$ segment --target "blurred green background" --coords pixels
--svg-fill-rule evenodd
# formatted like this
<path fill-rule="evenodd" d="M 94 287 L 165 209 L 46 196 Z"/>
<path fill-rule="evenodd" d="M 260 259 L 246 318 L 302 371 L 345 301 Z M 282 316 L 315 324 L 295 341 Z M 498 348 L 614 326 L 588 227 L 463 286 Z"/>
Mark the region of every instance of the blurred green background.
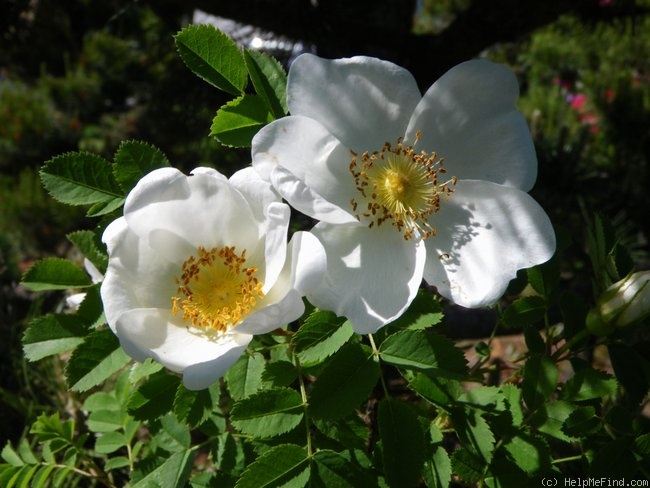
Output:
<path fill-rule="evenodd" d="M 32 295 L 18 285 L 22 273 L 36 260 L 49 255 L 76 258 L 65 234 L 92 225 L 78 209 L 55 203 L 41 188 L 38 171 L 41 164 L 61 152 L 87 150 L 110 159 L 122 139 L 144 140 L 161 148 L 175 166 L 187 170 L 199 165 L 215 166 L 228 174 L 249 162 L 249 151 L 225 149 L 207 136 L 214 113 L 226 100 L 223 95 L 191 74 L 174 51 L 173 34 L 192 20 L 196 8 L 276 32 L 259 35 L 271 52 L 286 62 L 291 56 L 290 48 L 302 47 L 328 57 L 367 54 L 389 59 L 412 70 L 423 90 L 451 65 L 480 55 L 509 65 L 519 78 L 521 89 L 520 107 L 529 121 L 539 158 L 539 180 L 532 194 L 571 238 L 572 245 L 562 274 L 571 287 L 590 294 L 584 242 L 585 216 L 596 210 L 609 217 L 640 268 L 648 268 L 650 123 L 650 2 L 629 0 L 535 1 L 408 0 L 310 1 L 299 0 L 177 1 L 70 0 L 63 5 L 52 0 L 14 0 L 0 3 L 0 419 L 0 444 L 17 439 L 41 411 L 64 410 L 75 400 L 63 384 L 61 359 L 48 359 L 32 365 L 24 361 L 20 340 L 26 322 L 35 315 L 61 307 L 61 293 Z M 242 43 L 255 37 L 240 26 Z M 280 50 L 274 39 L 286 39 Z"/>

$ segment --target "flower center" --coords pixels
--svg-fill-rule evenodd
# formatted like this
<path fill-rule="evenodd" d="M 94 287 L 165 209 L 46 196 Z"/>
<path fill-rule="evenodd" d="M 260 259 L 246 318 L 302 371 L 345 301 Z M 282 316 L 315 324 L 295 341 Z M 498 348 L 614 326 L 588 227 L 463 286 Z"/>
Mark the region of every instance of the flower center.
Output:
<path fill-rule="evenodd" d="M 236 325 L 253 310 L 258 300 L 263 297 L 262 284 L 256 276 L 257 269 L 253 267 L 244 267 L 246 260 L 246 249 L 237 255 L 234 246 L 208 249 L 201 247 L 197 249 L 198 257 L 193 255 L 183 262 L 181 276 L 175 280 L 178 285 L 177 295 L 172 298 L 172 311 L 174 315 L 182 311 L 183 319 L 191 322 L 192 326 L 204 332 L 222 332 Z"/>
<path fill-rule="evenodd" d="M 413 238 L 416 232 L 425 239 L 436 234 L 436 230 L 429 222 L 429 216 L 439 211 L 442 198 L 447 199 L 453 192 L 453 186 L 457 183 L 454 176 L 440 184 L 439 175 L 447 173 L 443 166 L 443 159 L 438 157 L 436 153 L 416 152 L 412 146 L 404 146 L 399 139 L 397 145 L 393 146 L 387 142 L 379 152 L 362 153 L 360 165 L 358 155 L 353 153 L 349 168 L 361 197 L 351 199 L 351 205 L 357 219 L 368 223 L 369 227 L 379 226 L 388 221 L 402 233 L 407 240 Z M 416 135 L 416 144 L 420 137 L 419 131 Z"/>

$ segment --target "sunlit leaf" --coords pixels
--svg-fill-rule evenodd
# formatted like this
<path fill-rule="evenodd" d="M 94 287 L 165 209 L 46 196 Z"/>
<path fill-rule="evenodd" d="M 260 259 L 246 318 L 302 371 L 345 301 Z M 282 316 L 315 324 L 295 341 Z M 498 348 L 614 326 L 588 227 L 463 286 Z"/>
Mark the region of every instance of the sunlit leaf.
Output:
<path fill-rule="evenodd" d="M 610 396 L 616 392 L 617 386 L 616 380 L 610 375 L 604 372 L 589 368 L 577 370 L 574 374 L 566 383 L 562 392 L 561 398 L 568 401 L 581 401 Z"/>
<path fill-rule="evenodd" d="M 214 136 L 224 145 L 235 147 L 250 147 L 253 136 L 265 125 L 274 120 L 262 98 L 257 95 L 242 95 L 221 107 L 214 118 L 210 130 L 210 135 Z"/>
<path fill-rule="evenodd" d="M 291 343 L 294 347 L 299 359 L 303 366 L 310 366 L 321 362 L 338 351 L 352 336 L 354 332 L 350 324 L 342 318 L 337 317 L 334 313 L 326 311 L 316 310 L 308 317 L 291 339 Z"/>
<path fill-rule="evenodd" d="M 101 157 L 94 154 L 83 152 L 70 152 L 55 157 L 46 162 L 40 171 L 41 181 L 52 197 L 61 202 L 72 205 L 88 205 L 103 204 L 106 211 L 94 211 L 92 215 L 99 215 L 115 209 L 115 205 L 119 206 L 124 201 L 124 194 L 114 178 L 110 163 Z"/>
<path fill-rule="evenodd" d="M 302 400 L 298 392 L 289 388 L 276 388 L 261 391 L 235 403 L 231 412 L 231 418 L 234 426 L 242 432 L 261 438 L 270 438 L 288 432 L 300 424 L 304 414 Z"/>
<path fill-rule="evenodd" d="M 149 144 L 139 141 L 123 141 L 118 148 L 114 158 L 113 173 L 117 182 L 125 193 L 129 192 L 143 176 L 156 169 L 170 166 L 168 159 L 159 149 Z"/>
<path fill-rule="evenodd" d="M 245 62 L 252 82 L 256 92 L 265 102 L 269 110 L 275 118 L 279 118 L 287 114 L 286 93 L 287 75 L 282 66 L 277 60 L 263 52 L 246 49 L 244 53 Z"/>
<path fill-rule="evenodd" d="M 262 385 L 262 376 L 265 366 L 265 361 L 263 356 L 259 353 L 243 354 L 226 373 L 225 378 L 230 394 L 235 401 L 240 400 L 258 391 Z"/>
<path fill-rule="evenodd" d="M 108 257 L 102 244 L 99 243 L 95 233 L 89 230 L 80 230 L 67 234 L 68 240 L 77 246 L 79 250 L 101 273 L 105 272 L 108 261 Z"/>
<path fill-rule="evenodd" d="M 99 384 L 128 363 L 130 359 L 122 349 L 116 336 L 108 329 L 103 329 L 92 333 L 85 338 L 83 342 L 73 351 L 65 371 L 66 377 L 71 389 L 77 391 L 85 391 Z"/>
<path fill-rule="evenodd" d="M 190 475 L 194 457 L 194 450 L 184 450 L 173 454 L 168 458 L 159 466 L 137 482 L 131 485 L 132 488 L 150 488 L 154 487 L 177 488 L 184 488 Z"/>
<path fill-rule="evenodd" d="M 175 37 L 176 46 L 181 58 L 191 71 L 207 82 L 224 91 L 236 96 L 242 94 L 247 82 L 247 69 L 241 52 L 232 39 L 211 25 L 190 25 L 179 32 Z"/>
<path fill-rule="evenodd" d="M 73 349 L 84 341 L 84 337 L 87 333 L 85 326 L 79 318 L 73 315 L 63 314 L 48 314 L 34 319 L 30 322 L 23 337 L 23 348 L 26 358 L 31 361 L 36 361 L 45 357 Z"/>
<path fill-rule="evenodd" d="M 31 290 L 35 291 L 56 290 L 74 288 L 82 288 L 92 286 L 92 283 L 88 275 L 84 270 L 67 260 L 60 258 L 46 258 L 34 264 L 22 277 L 22 284 Z"/>
<path fill-rule="evenodd" d="M 451 413 L 451 417 L 456 431 L 462 443 L 462 445 L 478 456 L 487 463 L 491 461 L 494 449 L 495 439 L 488 423 L 485 419 L 480 410 L 469 407 L 461 408 L 456 406 Z"/>
<path fill-rule="evenodd" d="M 340 418 L 350 413 L 365 400 L 379 378 L 379 366 L 369 350 L 358 344 L 350 343 L 344 347 L 330 359 L 314 384 L 311 392 L 309 406 L 310 411 L 315 417 L 330 419 Z"/>
<path fill-rule="evenodd" d="M 264 453 L 249 466 L 236 483 L 236 488 L 271 488 L 285 486 L 297 487 L 306 485 L 309 478 L 309 458 L 306 451 L 297 445 L 289 444 L 284 444 L 272 448 Z"/>
<path fill-rule="evenodd" d="M 380 355 L 382 360 L 390 364 L 403 368 L 423 371 L 441 376 L 456 378 L 463 378 L 467 373 L 467 363 L 462 351 L 456 347 L 451 340 L 436 333 L 424 330 L 403 330 L 387 337 L 380 347 Z"/>
<path fill-rule="evenodd" d="M 107 432 L 98 437 L 95 442 L 95 449 L 98 453 L 107 454 L 112 453 L 123 447 L 127 445 L 128 442 L 125 436 L 122 432 Z"/>

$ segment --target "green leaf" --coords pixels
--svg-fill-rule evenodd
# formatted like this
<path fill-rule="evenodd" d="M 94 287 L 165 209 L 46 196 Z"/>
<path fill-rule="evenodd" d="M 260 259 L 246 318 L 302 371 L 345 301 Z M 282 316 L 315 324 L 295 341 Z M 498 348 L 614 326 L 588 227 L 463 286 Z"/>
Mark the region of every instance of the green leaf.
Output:
<path fill-rule="evenodd" d="M 377 422 L 382 443 L 381 456 L 386 480 L 391 488 L 400 487 L 416 487 L 425 458 L 424 452 L 424 435 L 416 414 L 408 404 L 392 398 L 385 398 L 379 402 Z"/>
<path fill-rule="evenodd" d="M 265 366 L 265 368 L 262 374 L 262 380 L 265 388 L 282 387 L 291 385 L 297 378 L 298 372 L 294 364 L 288 361 L 280 360 L 273 362 L 268 362 Z"/>
<path fill-rule="evenodd" d="M 109 458 L 104 465 L 104 470 L 109 471 L 115 469 L 125 468 L 130 466 L 130 461 L 128 457 L 124 456 L 114 456 Z"/>
<path fill-rule="evenodd" d="M 328 488 L 354 488 L 374 485 L 373 480 L 362 471 L 358 465 L 352 462 L 343 455 L 339 453 L 329 450 L 319 450 L 314 455 L 312 459 L 311 472 L 311 486 L 320 486 Z"/>
<path fill-rule="evenodd" d="M 491 461 L 494 449 L 495 438 L 487 422 L 479 410 L 469 407 L 462 408 L 458 407 L 452 409 L 451 416 L 455 430 L 463 445 L 487 463 Z"/>
<path fill-rule="evenodd" d="M 52 452 L 56 452 L 62 449 L 70 446 L 74 446 L 75 424 L 74 420 L 61 421 L 58 412 L 51 415 L 41 414 L 31 426 L 30 433 L 36 435 L 41 442 L 49 442 Z M 54 441 L 57 441 L 55 445 Z"/>
<path fill-rule="evenodd" d="M 538 431 L 565 442 L 570 442 L 571 438 L 566 435 L 563 430 L 564 423 L 571 414 L 577 408 L 574 404 L 560 400 L 555 402 L 547 403 L 543 404 L 531 418 L 531 425 L 535 427 Z"/>
<path fill-rule="evenodd" d="M 164 153 L 157 148 L 144 142 L 131 140 L 129 141 L 123 141 L 118 148 L 114 158 L 113 173 L 117 182 L 125 193 L 129 193 L 143 176 L 156 169 L 164 167 L 169 167 L 170 163 Z"/>
<path fill-rule="evenodd" d="M 387 337 L 380 347 L 380 357 L 387 363 L 403 368 L 424 371 L 428 373 L 433 373 L 437 376 L 456 378 L 464 378 L 467 373 L 467 363 L 462 351 L 456 347 L 451 340 L 436 333 L 424 330 L 404 330 Z"/>
<path fill-rule="evenodd" d="M 440 305 L 432 296 L 429 292 L 418 291 L 416 297 L 406 311 L 396 320 L 388 325 L 388 330 L 408 329 L 415 330 L 425 329 L 437 324 L 441 321 L 444 316 Z"/>
<path fill-rule="evenodd" d="M 563 431 L 567 436 L 575 438 L 584 437 L 594 433 L 600 429 L 601 425 L 601 421 L 596 415 L 596 409 L 592 406 L 577 407 L 568 417 L 564 422 L 562 427 Z"/>
<path fill-rule="evenodd" d="M 304 415 L 302 399 L 297 391 L 287 388 L 276 388 L 262 391 L 235 403 L 231 412 L 231 418 L 234 426 L 243 433 L 252 435 L 259 438 L 268 438 L 280 435 L 290 431 L 299 425 Z"/>
<path fill-rule="evenodd" d="M 231 432 L 224 432 L 215 438 L 215 442 L 212 443 L 212 455 L 215 467 L 221 471 L 230 473 L 234 475 L 239 475 L 246 465 L 246 457 L 244 451 L 244 446 L 241 442 L 237 442 Z"/>
<path fill-rule="evenodd" d="M 125 413 L 123 412 L 112 410 L 96 410 L 91 412 L 88 418 L 87 422 L 89 430 L 96 432 L 109 432 L 116 431 L 122 428 L 126 417 Z"/>
<path fill-rule="evenodd" d="M 106 322 L 103 310 L 103 305 L 100 292 L 101 284 L 97 283 L 94 285 L 83 290 L 85 295 L 76 312 L 75 316 L 84 322 L 88 330 L 97 328 L 98 327 Z"/>
<path fill-rule="evenodd" d="M 214 118 L 210 130 L 210 135 L 214 136 L 224 145 L 235 147 L 250 147 L 253 136 L 265 125 L 273 120 L 272 116 L 269 112 L 262 98 L 257 95 L 242 95 L 221 107 Z"/>
<path fill-rule="evenodd" d="M 175 37 L 176 47 L 182 59 L 189 69 L 205 81 L 222 90 L 236 96 L 242 94 L 247 82 L 247 69 L 241 52 L 232 39 L 211 25 L 190 25 L 179 32 Z"/>
<path fill-rule="evenodd" d="M 136 420 L 152 420 L 166 414 L 172 410 L 175 395 L 180 383 L 181 379 L 168 373 L 163 370 L 149 376 L 144 382 L 131 396 L 128 401 L 127 406 L 128 411 Z"/>
<path fill-rule="evenodd" d="M 133 488 L 184 488 L 191 473 L 194 457 L 194 450 L 184 450 L 173 454 L 159 466 L 137 482 L 130 486 Z"/>
<path fill-rule="evenodd" d="M 103 247 L 100 250 L 100 244 L 95 233 L 89 230 L 80 230 L 67 234 L 68 240 L 74 244 L 79 250 L 101 273 L 105 272 L 108 262 L 108 257 Z"/>
<path fill-rule="evenodd" d="M 46 162 L 40 171 L 41 180 L 44 186 L 53 198 L 63 203 L 71 205 L 87 205 L 100 204 L 107 205 L 107 210 L 110 206 L 119 205 L 124 202 L 124 194 L 115 180 L 113 176 L 110 163 L 99 156 L 84 152 L 70 152 L 55 157 Z M 94 215 L 100 215 L 107 212 L 94 212 Z"/>
<path fill-rule="evenodd" d="M 208 388 L 202 390 L 196 391 L 189 390 L 181 383 L 178 388 L 173 403 L 173 411 L 179 420 L 191 426 L 195 426 L 199 425 L 208 419 L 213 410 L 214 406 L 218 404 L 218 399 L 219 395 L 217 383 Z"/>
<path fill-rule="evenodd" d="M 98 453 L 107 454 L 112 453 L 125 446 L 129 443 L 128 442 L 125 436 L 122 432 L 106 432 L 97 438 L 95 442 L 95 449 Z"/>
<path fill-rule="evenodd" d="M 514 301 L 505 310 L 501 318 L 504 324 L 510 328 L 518 328 L 531 325 L 543 320 L 546 310 L 546 303 L 543 297 L 537 296 L 527 296 Z"/>
<path fill-rule="evenodd" d="M 448 454 L 442 446 L 438 446 L 434 450 L 431 458 L 426 461 L 423 471 L 424 480 L 428 488 L 447 488 L 450 484 L 452 472 L 451 461 Z"/>
<path fill-rule="evenodd" d="M 302 365 L 308 367 L 322 362 L 328 357 L 335 353 L 353 336 L 354 332 L 349 322 L 337 317 L 333 312 L 314 310 L 291 339 L 291 343 L 295 350 Z"/>
<path fill-rule="evenodd" d="M 455 380 L 448 380 L 444 378 L 439 378 L 428 376 L 423 373 L 414 373 L 407 372 L 406 376 L 409 382 L 409 387 L 419 395 L 431 403 L 444 409 L 449 404 L 455 401 L 461 393 L 461 388 L 459 382 Z"/>
<path fill-rule="evenodd" d="M 160 419 L 160 429 L 154 435 L 155 442 L 163 449 L 169 452 L 177 452 L 190 448 L 191 442 L 191 434 L 188 426 L 179 422 L 171 412 Z"/>
<path fill-rule="evenodd" d="M 275 118 L 279 118 L 285 115 L 288 110 L 286 102 L 286 95 L 287 77 L 283 67 L 277 60 L 263 52 L 246 49 L 244 52 L 244 59 L 252 82 L 256 92 L 265 102 L 269 110 Z"/>
<path fill-rule="evenodd" d="M 533 289 L 543 297 L 549 299 L 559 286 L 560 278 L 560 261 L 556 255 L 546 262 L 540 265 L 527 269 L 528 280 Z"/>
<path fill-rule="evenodd" d="M 454 451 L 451 458 L 452 470 L 456 474 L 465 482 L 473 485 L 479 482 L 482 478 L 486 463 L 466 448 L 461 447 Z"/>
<path fill-rule="evenodd" d="M 297 487 L 306 485 L 309 478 L 309 458 L 306 451 L 297 445 L 289 444 L 282 444 L 267 451 L 248 467 L 236 484 L 235 488 L 268 488 L 284 486 Z"/>
<path fill-rule="evenodd" d="M 125 199 L 121 198 L 103 202 L 99 202 L 91 206 L 87 212 L 87 217 L 96 217 L 108 214 L 120 208 L 124 203 Z"/>
<path fill-rule="evenodd" d="M 46 357 L 73 349 L 77 346 L 82 343 L 87 332 L 84 325 L 80 319 L 74 315 L 60 314 L 50 314 L 38 317 L 32 320 L 27 328 L 23 337 L 23 347 L 26 358 L 30 361 L 36 361 Z"/>
<path fill-rule="evenodd" d="M 140 382 L 146 378 L 157 372 L 162 370 L 164 368 L 162 364 L 156 361 L 151 358 L 146 358 L 142 363 L 138 362 L 134 363 L 130 369 L 128 376 L 128 382 L 134 385 Z"/>
<path fill-rule="evenodd" d="M 14 449 L 8 440 L 1 452 L 0 456 L 4 460 L 10 465 L 19 467 L 24 465 L 25 463 L 19 455 Z"/>
<path fill-rule="evenodd" d="M 526 432 L 520 431 L 505 444 L 504 447 L 518 467 L 530 475 L 541 473 L 550 468 L 551 454 L 549 447 L 543 439 Z"/>
<path fill-rule="evenodd" d="M 231 397 L 236 401 L 240 400 L 258 391 L 262 386 L 262 376 L 265 366 L 265 358 L 259 353 L 243 354 L 226 373 L 225 378 Z"/>
<path fill-rule="evenodd" d="M 590 368 L 586 368 L 581 370 L 576 371 L 572 377 L 568 380 L 562 392 L 561 398 L 565 400 L 575 402 L 610 396 L 615 394 L 617 387 L 617 382 L 612 376 L 604 372 Z"/>
<path fill-rule="evenodd" d="M 467 404 L 474 407 L 480 407 L 485 411 L 505 411 L 505 398 L 502 392 L 497 387 L 491 386 L 478 386 L 464 393 L 458 398 L 458 402 Z"/>
<path fill-rule="evenodd" d="M 328 438 L 337 441 L 344 447 L 348 449 L 365 449 L 369 440 L 369 430 L 367 425 L 355 414 L 338 420 L 312 419 L 315 427 Z"/>
<path fill-rule="evenodd" d="M 523 423 L 523 410 L 521 402 L 521 390 L 514 385 L 510 384 L 503 384 L 500 388 L 506 402 L 506 409 L 510 412 L 512 420 L 512 425 L 519 426 Z"/>
<path fill-rule="evenodd" d="M 93 332 L 87 336 L 84 341 L 73 351 L 65 371 L 66 377 L 71 389 L 75 391 L 85 391 L 99 384 L 128 363 L 130 359 L 122 349 L 116 336 L 108 328 Z"/>
<path fill-rule="evenodd" d="M 22 284 L 29 289 L 34 291 L 57 290 L 72 288 L 85 288 L 93 285 L 87 274 L 84 270 L 65 259 L 59 258 L 46 258 L 34 264 L 31 268 L 27 270 L 22 279 Z"/>
<path fill-rule="evenodd" d="M 350 343 L 343 347 L 327 364 L 313 385 L 309 401 L 310 412 L 317 418 L 336 419 L 347 415 L 365 399 L 377 382 L 380 373 L 378 364 L 369 349 L 355 343 Z"/>
<path fill-rule="evenodd" d="M 645 433 L 645 434 L 638 436 L 634 441 L 635 450 L 638 454 L 646 459 L 650 459 L 650 433 Z"/>
<path fill-rule="evenodd" d="M 556 389 L 558 377 L 558 370 L 556 365 L 552 359 L 547 356 L 539 354 L 531 354 L 523 369 L 522 393 L 525 401 L 529 408 L 533 409 L 542 405 Z"/>

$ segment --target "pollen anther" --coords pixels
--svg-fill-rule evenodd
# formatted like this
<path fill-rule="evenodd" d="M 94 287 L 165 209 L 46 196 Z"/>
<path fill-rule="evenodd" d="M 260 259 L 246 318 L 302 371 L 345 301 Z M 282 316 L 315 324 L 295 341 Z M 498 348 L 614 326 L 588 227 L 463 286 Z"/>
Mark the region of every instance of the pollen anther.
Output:
<path fill-rule="evenodd" d="M 367 222 L 369 229 L 388 221 L 409 240 L 418 235 L 424 239 L 436 235 L 436 230 L 429 222 L 429 217 L 439 211 L 442 199 L 447 199 L 454 191 L 456 180 L 454 176 L 443 182 L 439 183 L 439 176 L 446 173 L 442 159 L 436 153 L 416 152 L 413 146 L 405 146 L 399 138 L 395 147 L 387 141 L 379 152 L 363 152 L 360 157 L 353 151 L 349 168 L 361 197 L 351 199 L 352 210 L 359 221 Z M 421 137 L 418 131 L 415 142 Z"/>
<path fill-rule="evenodd" d="M 200 332 L 211 334 L 222 332 L 236 325 L 252 312 L 259 300 L 263 297 L 262 284 L 257 277 L 257 267 L 245 267 L 246 259 L 246 249 L 238 254 L 233 247 L 214 247 L 209 250 L 198 246 L 197 256 L 192 255 L 183 262 L 180 277 L 175 278 L 178 286 L 177 295 L 172 297 L 172 313 L 175 315 L 181 312 L 184 320 L 190 323 L 192 328 Z"/>

